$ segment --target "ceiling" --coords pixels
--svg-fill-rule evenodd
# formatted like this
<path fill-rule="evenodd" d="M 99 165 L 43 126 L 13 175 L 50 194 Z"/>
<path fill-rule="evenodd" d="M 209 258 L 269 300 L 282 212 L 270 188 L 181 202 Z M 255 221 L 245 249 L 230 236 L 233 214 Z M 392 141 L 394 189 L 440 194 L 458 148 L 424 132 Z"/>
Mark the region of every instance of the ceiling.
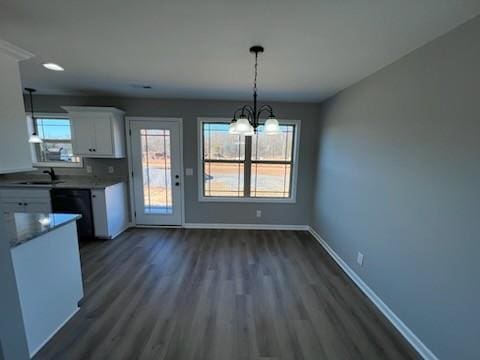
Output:
<path fill-rule="evenodd" d="M 0 37 L 35 54 L 35 58 L 20 63 L 23 85 L 37 88 L 40 94 L 77 94 L 177 98 L 247 99 L 251 96 L 253 59 L 247 50 L 251 45 L 260 44 L 266 48 L 265 54 L 260 57 L 259 72 L 260 99 L 286 101 L 319 101 L 358 81 L 416 48 L 448 31 L 480 13 L 480 0 L 195 0 L 40 0 L 0 0 Z M 45 62 L 54 62 L 64 66 L 65 72 L 48 71 L 40 65 Z M 149 91 L 138 86 L 143 84 L 153 86 Z"/>

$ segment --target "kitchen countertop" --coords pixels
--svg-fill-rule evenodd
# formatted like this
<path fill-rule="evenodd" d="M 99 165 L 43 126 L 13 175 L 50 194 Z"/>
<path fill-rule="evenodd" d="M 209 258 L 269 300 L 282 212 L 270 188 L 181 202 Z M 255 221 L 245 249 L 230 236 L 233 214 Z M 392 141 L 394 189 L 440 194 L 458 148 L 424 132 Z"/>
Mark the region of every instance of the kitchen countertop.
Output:
<path fill-rule="evenodd" d="M 31 181 L 46 181 L 45 178 L 19 179 L 6 179 L 0 180 L 0 187 L 25 188 L 44 188 L 48 189 L 53 188 L 60 188 L 91 189 L 103 189 L 110 186 L 117 184 L 125 180 L 113 179 L 104 180 L 92 178 L 68 177 L 62 178 L 61 176 L 57 183 L 49 184 L 25 184 L 22 182 Z"/>
<path fill-rule="evenodd" d="M 47 213 L 11 213 L 5 215 L 5 221 L 6 229 L 10 243 L 10 247 L 13 248 L 29 241 L 37 237 L 81 218 L 81 215 L 77 214 Z"/>

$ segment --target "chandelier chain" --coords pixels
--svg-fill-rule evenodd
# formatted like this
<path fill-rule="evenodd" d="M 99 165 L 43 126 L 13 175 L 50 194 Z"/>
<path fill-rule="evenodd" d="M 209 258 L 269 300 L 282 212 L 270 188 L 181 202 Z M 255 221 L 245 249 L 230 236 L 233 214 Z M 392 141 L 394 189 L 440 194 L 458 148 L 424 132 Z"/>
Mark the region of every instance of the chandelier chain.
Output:
<path fill-rule="evenodd" d="M 255 52 L 255 58 L 254 75 L 254 87 L 253 89 L 255 94 L 257 91 L 257 84 L 258 66 L 258 52 Z"/>

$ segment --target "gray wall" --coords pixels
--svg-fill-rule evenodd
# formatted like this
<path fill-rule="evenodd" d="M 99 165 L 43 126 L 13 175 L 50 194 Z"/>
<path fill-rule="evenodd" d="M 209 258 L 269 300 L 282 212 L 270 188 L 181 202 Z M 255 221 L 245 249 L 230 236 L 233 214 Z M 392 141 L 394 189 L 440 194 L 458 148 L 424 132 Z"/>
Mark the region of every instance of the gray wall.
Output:
<path fill-rule="evenodd" d="M 297 202 L 293 204 L 245 203 L 222 203 L 198 202 L 197 161 L 197 117 L 231 117 L 235 109 L 244 104 L 243 102 L 190 100 L 170 100 L 131 98 L 90 97 L 35 96 L 35 106 L 37 112 L 62 112 L 61 105 L 112 106 L 125 110 L 128 116 L 173 117 L 179 117 L 183 119 L 184 147 L 183 151 L 184 161 L 184 167 L 194 169 L 194 176 L 185 178 L 185 215 L 187 223 L 242 223 L 253 224 L 257 223 L 274 224 L 301 225 L 310 224 L 313 181 L 313 169 L 315 162 L 315 154 L 312 150 L 318 135 L 318 105 L 314 104 L 290 103 L 273 103 L 276 114 L 279 118 L 301 120 L 301 133 L 299 159 L 297 195 Z M 94 173 L 99 177 L 108 176 L 106 170 L 111 160 L 88 160 L 94 169 Z M 126 160 L 116 160 L 115 167 L 120 175 L 126 174 Z M 59 173 L 85 175 L 85 169 L 70 169 Z M 256 218 L 256 209 L 262 210 L 262 218 Z"/>
<path fill-rule="evenodd" d="M 480 217 L 480 16 L 471 21 L 403 58 L 327 101 L 322 107 L 321 136 L 318 151 L 313 218 L 314 227 L 330 245 L 440 359 L 480 359 L 480 280 Z M 358 250 L 366 255 L 363 267 L 357 265 L 355 260 Z"/>

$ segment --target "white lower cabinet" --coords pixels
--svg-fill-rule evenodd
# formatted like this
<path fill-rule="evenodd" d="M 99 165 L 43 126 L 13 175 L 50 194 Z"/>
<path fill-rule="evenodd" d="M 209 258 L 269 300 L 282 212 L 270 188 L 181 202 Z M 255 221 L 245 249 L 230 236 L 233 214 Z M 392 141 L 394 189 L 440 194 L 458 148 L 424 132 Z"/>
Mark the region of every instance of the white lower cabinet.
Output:
<path fill-rule="evenodd" d="M 128 195 L 128 188 L 126 182 L 121 182 L 102 189 L 91 189 L 92 208 L 94 224 L 94 232 L 96 237 L 106 239 L 112 239 L 128 228 L 129 224 Z M 26 188 L 0 188 L 0 211 L 6 213 L 24 212 L 31 213 L 52 213 L 50 189 Z"/>
<path fill-rule="evenodd" d="M 99 238 L 112 239 L 124 231 L 128 226 L 129 221 L 128 210 L 128 200 L 127 185 L 125 182 L 121 182 L 103 189 L 91 189 L 93 215 L 94 221 L 95 236 Z"/>

